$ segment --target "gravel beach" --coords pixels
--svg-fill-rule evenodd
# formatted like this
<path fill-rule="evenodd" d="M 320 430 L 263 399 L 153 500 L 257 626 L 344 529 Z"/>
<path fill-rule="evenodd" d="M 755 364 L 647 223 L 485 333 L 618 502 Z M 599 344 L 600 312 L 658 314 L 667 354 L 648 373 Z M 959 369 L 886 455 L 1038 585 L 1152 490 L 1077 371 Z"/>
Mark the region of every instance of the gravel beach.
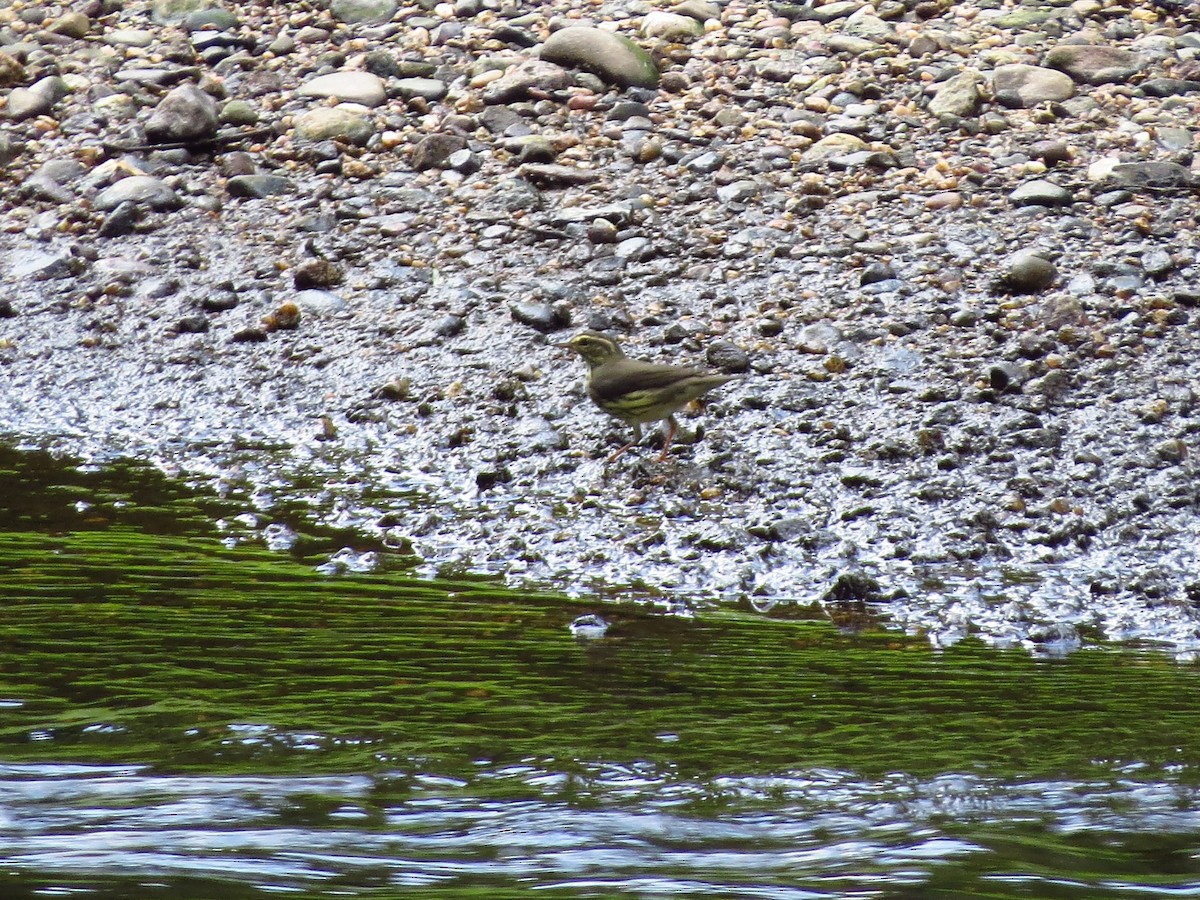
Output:
<path fill-rule="evenodd" d="M 1159 643 L 1186 659 L 1200 647 L 1200 485 L 1195 474 L 1200 287 L 1200 13 L 1194 3 L 891 0 L 794 3 L 334 0 L 330 3 L 224 4 L 187 0 L 0 3 L 0 275 L 0 433 L 92 460 L 134 456 L 246 500 L 239 535 L 269 541 L 276 507 L 300 502 L 316 520 L 365 532 L 420 555 L 428 572 L 496 573 L 517 584 L 675 603 L 716 601 L 786 616 L 817 602 L 836 615 L 867 607 L 943 646 L 969 634 L 1055 656 L 1100 637 Z M 652 440 L 606 465 L 629 431 L 588 402 L 581 362 L 552 345 L 585 328 L 614 332 L 630 355 L 739 375 L 690 411 L 666 463 Z"/>

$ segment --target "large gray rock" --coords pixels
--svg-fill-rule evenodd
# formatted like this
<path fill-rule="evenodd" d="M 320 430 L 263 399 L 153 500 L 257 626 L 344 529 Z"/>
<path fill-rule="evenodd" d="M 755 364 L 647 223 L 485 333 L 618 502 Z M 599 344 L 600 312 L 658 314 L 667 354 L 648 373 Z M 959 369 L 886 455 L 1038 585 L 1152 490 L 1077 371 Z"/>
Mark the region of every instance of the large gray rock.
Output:
<path fill-rule="evenodd" d="M 448 168 L 450 156 L 467 147 L 466 139 L 457 134 L 447 133 L 433 133 L 425 136 L 413 147 L 411 161 L 414 169 L 420 171 L 432 168 Z"/>
<path fill-rule="evenodd" d="M 383 81 L 377 75 L 363 71 L 343 71 L 317 77 L 301 85 L 297 92 L 301 96 L 324 98 L 335 98 L 341 101 L 357 103 L 369 107 L 376 107 L 385 102 L 387 96 Z"/>
<path fill-rule="evenodd" d="M 607 82 L 625 87 L 630 86 L 653 87 L 657 85 L 659 75 L 656 65 L 648 52 L 624 36 L 589 26 L 572 26 L 553 33 L 543 44 L 540 53 L 541 59 L 567 67 L 581 68 L 594 73 Z"/>
<path fill-rule="evenodd" d="M 58 101 L 67 94 L 68 89 L 64 80 L 56 76 L 47 76 L 40 79 L 28 88 L 14 88 L 8 96 L 7 114 L 10 119 L 19 121 L 48 113 Z"/>
<path fill-rule="evenodd" d="M 939 86 L 934 97 L 929 104 L 929 112 L 937 116 L 947 116 L 966 117 L 974 114 L 979 109 L 980 95 L 978 88 L 979 73 L 972 69 L 967 69 L 944 82 Z"/>
<path fill-rule="evenodd" d="M 152 176 L 131 176 L 120 180 L 97 195 L 93 202 L 94 208 L 101 211 L 110 211 L 125 202 L 148 206 L 154 209 L 163 210 L 175 209 L 182 203 L 176 192 L 159 179 Z"/>
<path fill-rule="evenodd" d="M 6 113 L 9 118 L 15 121 L 21 121 L 48 113 L 53 105 L 53 101 L 48 97 L 31 89 L 20 87 L 16 87 L 9 93 L 6 109 Z"/>
<path fill-rule="evenodd" d="M 1139 54 L 1131 51 L 1109 46 L 1083 45 L 1064 45 L 1055 46 L 1046 56 L 1044 61 L 1050 67 L 1064 71 L 1076 81 L 1093 85 L 1124 82 L 1129 80 L 1143 68 L 1145 62 Z"/>
<path fill-rule="evenodd" d="M 153 142 L 183 142 L 204 140 L 216 134 L 219 123 L 219 109 L 215 99 L 193 84 L 183 84 L 169 92 L 160 102 L 151 115 L 145 126 L 147 138 Z"/>
<path fill-rule="evenodd" d="M 334 0 L 330 8 L 334 17 L 343 22 L 351 24 L 368 23 L 377 23 L 389 21 L 397 10 L 399 5 L 393 0 Z"/>
<path fill-rule="evenodd" d="M 1075 85 L 1071 77 L 1057 70 L 1024 64 L 1009 64 L 996 67 L 993 77 L 993 93 L 997 101 L 1006 106 L 1013 107 L 1029 108 L 1045 102 L 1058 102 L 1072 98 L 1075 92 Z"/>
<path fill-rule="evenodd" d="M 294 124 L 297 139 L 302 142 L 316 142 L 331 140 L 357 145 L 365 145 L 375 133 L 375 126 L 369 119 L 359 113 L 340 107 L 320 107 L 303 113 L 296 117 Z"/>

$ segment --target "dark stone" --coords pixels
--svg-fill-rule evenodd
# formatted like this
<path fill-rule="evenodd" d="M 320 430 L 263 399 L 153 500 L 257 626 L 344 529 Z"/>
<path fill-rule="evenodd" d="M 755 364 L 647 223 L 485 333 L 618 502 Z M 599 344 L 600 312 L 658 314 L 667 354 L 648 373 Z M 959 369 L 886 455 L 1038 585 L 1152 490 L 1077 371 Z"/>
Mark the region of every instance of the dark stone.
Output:
<path fill-rule="evenodd" d="M 174 330 L 179 333 L 204 333 L 209 330 L 210 324 L 207 318 L 201 315 L 186 316 L 177 321 Z"/>
<path fill-rule="evenodd" d="M 98 234 L 102 237 L 109 238 L 123 236 L 133 232 L 137 223 L 143 216 L 144 208 L 140 205 L 132 201 L 124 201 L 119 204 L 110 212 L 106 215 L 98 230 Z"/>
<path fill-rule="evenodd" d="M 461 333 L 466 328 L 466 321 L 462 316 L 454 315 L 447 315 L 434 326 L 434 333 L 442 337 L 452 337 Z"/>
<path fill-rule="evenodd" d="M 238 175 L 227 180 L 226 187 L 230 195 L 234 197 L 254 199 L 263 199 L 270 196 L 290 192 L 294 190 L 293 182 L 288 177 L 264 174 Z"/>
<path fill-rule="evenodd" d="M 733 343 L 726 341 L 716 341 L 708 345 L 706 352 L 706 359 L 708 364 L 724 372 L 735 373 L 748 372 L 752 363 L 748 353 Z"/>
<path fill-rule="evenodd" d="M 863 271 L 860 277 L 860 285 L 866 285 L 873 284 L 887 280 L 893 280 L 897 278 L 895 270 L 888 264 L 880 262 L 875 262 L 867 266 Z"/>
<path fill-rule="evenodd" d="M 268 336 L 266 331 L 262 326 L 252 325 L 241 329 L 234 333 L 231 338 L 232 342 L 258 343 L 266 341 Z"/>
<path fill-rule="evenodd" d="M 509 107 L 501 105 L 494 105 L 486 108 L 479 114 L 479 121 L 481 125 L 493 134 L 502 134 L 511 126 L 522 121 L 520 115 Z"/>
<path fill-rule="evenodd" d="M 600 176 L 600 172 L 596 170 L 578 168 L 574 166 L 548 163 L 526 163 L 520 167 L 519 174 L 530 182 L 539 186 L 553 187 L 558 186 L 572 186 L 588 184 L 597 180 Z"/>
<path fill-rule="evenodd" d="M 466 139 L 460 135 L 444 133 L 436 133 L 425 136 L 413 149 L 411 160 L 414 169 L 421 171 L 432 168 L 447 168 L 449 157 L 456 152 L 466 148 L 467 144 Z"/>
<path fill-rule="evenodd" d="M 239 301 L 237 295 L 231 291 L 218 291 L 211 294 L 205 295 L 199 302 L 200 308 L 207 312 L 218 312 L 227 311 L 236 307 Z"/>
<path fill-rule="evenodd" d="M 1044 140 L 1036 142 L 1030 146 L 1029 151 L 1031 156 L 1040 160 L 1048 166 L 1070 161 L 1070 151 L 1067 142 L 1060 140 Z"/>
<path fill-rule="evenodd" d="M 1003 392 L 1007 391 L 1020 392 L 1021 387 L 1028 378 L 1028 374 L 1022 366 L 1010 362 L 1001 362 L 991 366 L 988 371 L 989 383 L 993 389 Z"/>
<path fill-rule="evenodd" d="M 514 320 L 544 333 L 552 332 L 567 327 L 571 324 L 570 316 L 565 309 L 547 303 L 534 301 L 519 301 L 510 305 L 510 310 Z"/>
<path fill-rule="evenodd" d="M 1162 98 L 1200 91 L 1200 81 L 1176 78 L 1157 78 L 1146 80 L 1139 85 L 1143 92 L 1153 97 Z"/>
<path fill-rule="evenodd" d="M 1197 177 L 1186 167 L 1176 163 L 1166 162 L 1146 161 L 1120 164 L 1114 167 L 1112 177 L 1119 183 L 1136 188 L 1143 187 L 1173 187 L 1194 186 L 1197 182 Z"/>
<path fill-rule="evenodd" d="M 538 42 L 538 38 L 529 31 L 504 23 L 493 29 L 492 37 L 504 43 L 526 48 L 535 46 Z"/>
<path fill-rule="evenodd" d="M 340 284 L 344 278 L 342 270 L 335 264 L 327 260 L 318 258 L 307 260 L 297 265 L 292 273 L 293 283 L 297 290 L 305 290 L 313 288 L 325 288 Z"/>

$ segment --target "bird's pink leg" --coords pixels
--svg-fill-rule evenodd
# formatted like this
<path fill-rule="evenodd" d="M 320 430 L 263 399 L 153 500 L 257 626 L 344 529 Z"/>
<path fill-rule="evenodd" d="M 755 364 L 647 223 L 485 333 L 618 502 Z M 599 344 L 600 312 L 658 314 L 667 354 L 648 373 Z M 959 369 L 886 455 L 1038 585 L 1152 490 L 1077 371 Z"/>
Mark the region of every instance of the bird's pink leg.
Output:
<path fill-rule="evenodd" d="M 663 448 L 658 458 L 658 462 L 664 462 L 668 457 L 668 452 L 674 437 L 677 431 L 678 425 L 673 415 L 668 418 L 669 428 L 665 440 Z"/>

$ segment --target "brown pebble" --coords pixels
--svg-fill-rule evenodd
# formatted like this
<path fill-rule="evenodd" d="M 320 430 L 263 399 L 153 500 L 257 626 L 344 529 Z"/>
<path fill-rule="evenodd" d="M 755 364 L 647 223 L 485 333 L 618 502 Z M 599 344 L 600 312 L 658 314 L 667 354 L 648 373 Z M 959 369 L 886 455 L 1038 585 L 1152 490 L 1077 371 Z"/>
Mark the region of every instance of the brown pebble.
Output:
<path fill-rule="evenodd" d="M 961 194 L 955 191 L 942 191 L 928 197 L 925 202 L 925 208 L 931 210 L 939 210 L 943 209 L 958 210 L 963 204 L 963 198 Z"/>

